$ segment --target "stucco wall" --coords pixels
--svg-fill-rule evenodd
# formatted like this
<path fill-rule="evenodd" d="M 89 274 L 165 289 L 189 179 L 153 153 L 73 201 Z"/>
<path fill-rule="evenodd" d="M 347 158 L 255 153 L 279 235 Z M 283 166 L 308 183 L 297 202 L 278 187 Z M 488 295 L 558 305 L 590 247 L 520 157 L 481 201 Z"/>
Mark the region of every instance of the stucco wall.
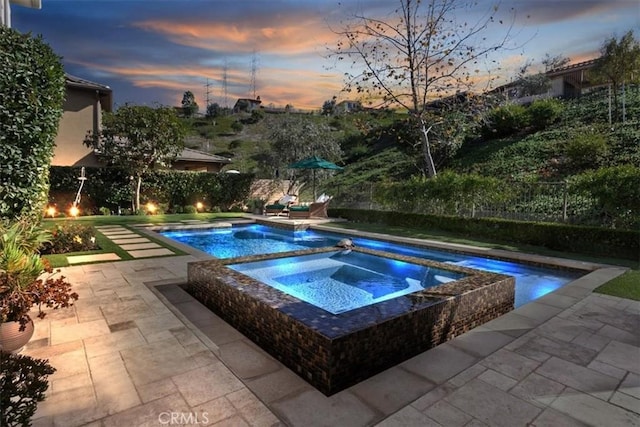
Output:
<path fill-rule="evenodd" d="M 63 107 L 64 111 L 58 130 L 52 165 L 57 166 L 98 166 L 97 160 L 91 149 L 87 148 L 83 143 L 88 131 L 95 131 L 98 127 L 101 114 L 101 109 L 95 92 L 91 90 L 83 90 L 67 87 L 66 99 Z"/>

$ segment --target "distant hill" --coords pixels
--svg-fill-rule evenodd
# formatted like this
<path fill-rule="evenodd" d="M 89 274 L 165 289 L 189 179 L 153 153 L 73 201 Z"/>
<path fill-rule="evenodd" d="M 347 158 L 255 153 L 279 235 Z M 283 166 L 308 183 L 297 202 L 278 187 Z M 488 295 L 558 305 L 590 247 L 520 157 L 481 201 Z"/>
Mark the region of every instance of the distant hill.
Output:
<path fill-rule="evenodd" d="M 556 123 L 542 130 L 531 132 L 524 129 L 519 133 L 505 138 L 485 139 L 472 134 L 454 157 L 440 167 L 440 171 L 449 170 L 461 173 L 471 172 L 503 179 L 552 181 L 565 179 L 589 169 L 622 164 L 630 164 L 640 167 L 640 88 L 634 87 L 626 90 L 626 123 L 616 123 L 610 128 L 608 122 L 608 100 L 606 90 L 592 93 L 579 98 L 562 102 L 563 110 Z M 398 147 L 389 137 L 366 131 L 384 123 L 388 123 L 406 116 L 394 115 L 374 115 L 364 112 L 335 117 L 303 116 L 308 120 L 321 120 L 330 124 L 342 146 L 346 168 L 327 182 L 327 186 L 347 186 L 361 183 L 389 180 L 403 180 L 419 172 L 414 158 Z M 268 130 L 263 119 L 251 124 L 250 116 L 246 114 L 225 116 L 210 120 L 202 118 L 188 120 L 191 134 L 186 146 L 231 158 L 233 162 L 228 168 L 254 173 L 261 178 L 260 159 L 261 153 L 269 150 Z M 277 115 L 270 118 L 278 121 Z"/>

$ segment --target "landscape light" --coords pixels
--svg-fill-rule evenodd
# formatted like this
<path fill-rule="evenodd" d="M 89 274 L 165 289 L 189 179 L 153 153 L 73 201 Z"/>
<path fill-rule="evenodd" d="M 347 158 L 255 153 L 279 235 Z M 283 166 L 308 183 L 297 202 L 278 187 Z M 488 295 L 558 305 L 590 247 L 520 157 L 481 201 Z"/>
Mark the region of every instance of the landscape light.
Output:
<path fill-rule="evenodd" d="M 157 206 L 151 202 L 149 202 L 148 204 L 147 202 L 146 208 L 148 213 L 153 214 L 157 211 Z"/>
<path fill-rule="evenodd" d="M 74 206 L 72 206 L 69 211 L 70 215 L 75 218 L 76 217 L 79 215 L 80 211 L 78 207 Z"/>
<path fill-rule="evenodd" d="M 56 214 L 56 208 L 53 206 L 48 206 L 46 210 L 46 215 L 51 216 L 49 217 L 54 218 Z"/>
<path fill-rule="evenodd" d="M 204 206 L 202 202 L 198 201 L 196 204 L 196 208 L 198 212 L 199 211 L 203 210 Z"/>

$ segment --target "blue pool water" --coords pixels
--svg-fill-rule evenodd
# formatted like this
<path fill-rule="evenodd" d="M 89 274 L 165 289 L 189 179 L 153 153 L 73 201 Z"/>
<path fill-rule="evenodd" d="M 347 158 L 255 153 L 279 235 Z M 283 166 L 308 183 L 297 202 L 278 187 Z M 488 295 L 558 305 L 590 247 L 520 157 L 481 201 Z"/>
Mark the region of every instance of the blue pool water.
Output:
<path fill-rule="evenodd" d="M 357 246 L 453 264 L 498 273 L 514 276 L 516 283 L 515 307 L 518 307 L 559 288 L 580 276 L 578 272 L 539 267 L 482 257 L 403 245 L 384 241 L 342 235 L 337 233 L 330 233 L 311 230 L 292 232 L 255 224 L 222 228 L 208 229 L 162 231 L 162 235 L 208 253 L 215 257 L 225 259 L 260 254 L 284 252 L 319 247 L 334 246 L 341 238 L 350 237 Z"/>
<path fill-rule="evenodd" d="M 332 252 L 228 265 L 229 267 L 295 297 L 332 313 L 337 314 L 412 293 L 464 277 L 464 274 L 431 267 L 422 266 L 401 261 L 352 251 L 336 251 Z"/>

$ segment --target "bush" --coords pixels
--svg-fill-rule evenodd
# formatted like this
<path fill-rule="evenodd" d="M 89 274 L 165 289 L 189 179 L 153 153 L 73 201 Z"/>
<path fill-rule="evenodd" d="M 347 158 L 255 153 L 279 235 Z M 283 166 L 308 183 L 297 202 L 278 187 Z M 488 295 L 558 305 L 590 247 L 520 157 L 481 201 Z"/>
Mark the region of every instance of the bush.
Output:
<path fill-rule="evenodd" d="M 40 37 L 35 38 L 0 25 L 0 96 L 0 168 L 0 180 L 2 187 L 0 194 L 0 218 L 13 218 L 21 216 L 41 217 L 46 203 L 49 186 L 48 172 L 54 148 L 54 143 L 59 121 L 63 112 L 62 107 L 65 94 L 65 76 L 60 59 Z"/>
<path fill-rule="evenodd" d="M 560 117 L 564 109 L 564 104 L 560 101 L 556 99 L 544 99 L 535 101 L 527 108 L 527 113 L 529 117 L 529 122 L 536 130 L 541 130 L 556 122 Z"/>
<path fill-rule="evenodd" d="M 614 167 L 604 168 L 578 175 L 573 184 L 577 190 L 587 194 L 596 199 L 604 217 L 602 222 L 607 222 L 616 227 L 636 229 L 640 226 L 640 184 L 640 168 L 630 165 L 623 165 Z"/>
<path fill-rule="evenodd" d="M 640 232 L 628 230 L 614 230 L 606 228 L 535 222 L 485 218 L 468 218 L 448 216 L 425 215 L 392 211 L 382 211 L 330 208 L 329 216 L 343 218 L 356 222 L 375 223 L 410 228 L 439 230 L 457 233 L 463 236 L 470 236 L 495 240 L 502 242 L 509 242 L 539 246 L 555 250 L 596 255 L 606 257 L 615 257 L 636 260 L 640 249 Z"/>
<path fill-rule="evenodd" d="M 197 209 L 195 206 L 191 205 L 184 206 L 183 211 L 183 212 L 189 214 L 193 214 L 197 213 Z"/>
<path fill-rule="evenodd" d="M 492 109 L 488 112 L 481 130 L 483 137 L 487 139 L 498 138 L 509 136 L 525 129 L 529 123 L 529 118 L 526 108 L 520 105 L 510 104 Z"/>
<path fill-rule="evenodd" d="M 0 375 L 0 415 L 0 426 L 31 426 L 30 420 L 37 410 L 37 404 L 45 399 L 45 393 L 48 388 L 47 376 L 51 375 L 57 370 L 49 364 L 48 360 L 36 359 L 29 356 L 10 353 L 0 351 L 1 366 Z"/>
<path fill-rule="evenodd" d="M 491 177 L 487 177 L 476 174 L 458 174 L 447 171 L 432 179 L 413 178 L 404 182 L 377 186 L 374 198 L 377 203 L 390 209 L 400 209 L 404 211 L 437 213 L 452 212 L 464 213 L 471 212 L 480 204 L 493 203 L 506 200 L 508 196 L 508 189 L 501 180 Z"/>
<path fill-rule="evenodd" d="M 101 215 L 106 216 L 110 216 L 111 214 L 111 210 L 107 207 L 103 207 L 105 206 L 101 207 L 100 206 L 99 210 L 101 214 Z"/>
<path fill-rule="evenodd" d="M 567 143 L 565 149 L 565 154 L 571 164 L 577 169 L 586 168 L 596 169 L 602 160 L 606 156 L 608 149 L 607 138 L 602 133 L 584 133 L 571 138 Z"/>
<path fill-rule="evenodd" d="M 41 253 L 44 254 L 56 254 L 96 250 L 100 247 L 96 244 L 95 229 L 91 226 L 68 222 L 61 225 L 57 225 L 51 230 L 52 236 L 51 241 L 44 244 Z"/>

